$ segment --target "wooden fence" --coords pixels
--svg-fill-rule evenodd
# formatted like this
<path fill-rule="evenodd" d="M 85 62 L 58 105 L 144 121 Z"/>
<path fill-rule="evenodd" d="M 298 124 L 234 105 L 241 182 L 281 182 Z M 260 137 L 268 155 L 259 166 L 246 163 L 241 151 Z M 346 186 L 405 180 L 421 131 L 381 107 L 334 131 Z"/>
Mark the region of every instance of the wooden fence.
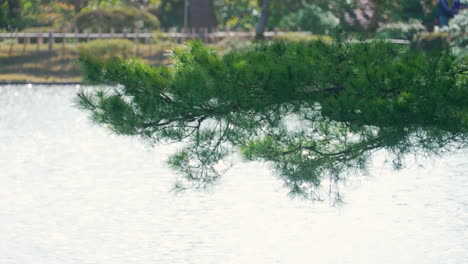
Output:
<path fill-rule="evenodd" d="M 44 45 L 46 45 L 46 50 L 52 52 L 56 46 L 60 46 L 64 56 L 66 50 L 66 46 L 71 45 L 76 47 L 77 43 L 98 39 L 124 39 L 133 40 L 135 56 L 140 56 L 140 46 L 148 47 L 148 52 L 150 57 L 152 53 L 152 46 L 157 45 L 154 40 L 169 40 L 173 42 L 180 43 L 184 42 L 189 39 L 199 39 L 209 43 L 215 43 L 225 38 L 238 40 L 243 39 L 255 39 L 255 31 L 218 31 L 212 30 L 211 32 L 206 28 L 198 30 L 191 30 L 187 32 L 182 28 L 180 32 L 174 29 L 168 31 L 156 32 L 140 32 L 136 29 L 132 32 L 126 32 L 116 33 L 112 28 L 110 33 L 105 33 L 100 30 L 97 32 L 88 32 L 82 33 L 77 30 L 73 32 L 55 32 L 51 31 L 47 32 L 10 32 L 0 31 L 0 52 L 7 53 L 7 57 L 10 57 L 21 48 L 21 55 L 26 54 L 28 49 L 37 52 L 44 49 Z M 288 35 L 292 38 L 307 39 L 307 36 L 312 36 L 312 32 L 300 31 L 268 31 L 264 33 L 265 39 L 270 39 L 283 36 Z M 409 44 L 410 42 L 406 40 L 391 39 L 386 41 L 397 44 Z M 371 42 L 376 40 L 371 39 L 363 41 L 351 40 L 349 42 Z M 7 50 L 2 49 L 2 45 L 8 47 Z"/>
<path fill-rule="evenodd" d="M 218 31 L 209 32 L 206 28 L 198 31 L 194 30 L 187 32 L 183 29 L 180 32 L 175 30 L 164 32 L 153 33 L 141 32 L 137 30 L 133 32 L 127 32 L 117 33 L 113 32 L 107 33 L 100 32 L 94 33 L 80 33 L 76 30 L 75 32 L 37 32 L 33 33 L 27 32 L 0 32 L 0 43 L 5 39 L 9 39 L 14 43 L 24 43 L 24 45 L 30 44 L 32 39 L 34 39 L 37 46 L 48 42 L 48 49 L 52 51 L 54 43 L 60 42 L 65 43 L 71 42 L 76 44 L 82 41 L 89 41 L 93 39 L 133 39 L 137 45 L 142 41 L 145 43 L 150 43 L 154 39 L 170 39 L 177 42 L 182 42 L 188 39 L 192 39 L 194 38 L 201 39 L 206 42 L 214 42 L 226 38 L 251 39 L 255 38 L 255 32 L 251 31 L 249 32 L 239 31 L 235 32 L 227 31 L 222 32 Z M 267 39 L 272 37 L 285 35 L 292 32 L 268 31 L 263 34 Z M 405 40 L 386 40 L 396 44 L 409 44 L 409 41 Z M 313 35 L 309 32 L 298 31 L 292 33 L 299 35 Z"/>
<path fill-rule="evenodd" d="M 85 41 L 87 42 L 94 39 L 129 39 L 134 40 L 137 45 L 141 42 L 144 43 L 151 43 L 152 40 L 157 39 L 169 39 L 178 42 L 182 42 L 189 39 L 201 39 L 206 42 L 215 42 L 225 38 L 251 39 L 255 37 L 255 32 L 245 32 L 241 31 L 235 32 L 228 31 L 222 32 L 210 32 L 206 29 L 198 31 L 185 32 L 184 30 L 179 31 L 159 32 L 155 33 L 139 32 L 138 31 L 117 33 L 113 32 L 107 33 L 100 32 L 94 33 L 64 32 L 0 32 L 0 43 L 4 40 L 9 39 L 11 43 L 22 43 L 25 45 L 33 43 L 40 45 L 47 43 L 49 50 L 52 50 L 55 43 L 77 43 Z M 286 34 L 285 32 L 269 31 L 264 33 L 266 38 L 271 38 L 275 36 L 280 36 Z M 306 35 L 310 35 L 310 32 L 296 32 L 297 34 Z"/>

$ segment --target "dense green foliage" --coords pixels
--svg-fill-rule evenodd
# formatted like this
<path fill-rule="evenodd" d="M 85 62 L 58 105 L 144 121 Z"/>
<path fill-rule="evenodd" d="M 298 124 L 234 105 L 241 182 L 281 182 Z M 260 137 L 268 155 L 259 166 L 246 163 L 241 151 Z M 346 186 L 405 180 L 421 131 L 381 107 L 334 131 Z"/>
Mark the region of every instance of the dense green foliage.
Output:
<path fill-rule="evenodd" d="M 289 28 L 294 29 L 299 28 L 319 34 L 326 33 L 332 26 L 338 22 L 340 27 L 349 31 L 364 31 L 371 34 L 375 33 L 379 25 L 396 22 L 407 22 L 411 19 L 419 19 L 430 31 L 436 16 L 436 7 L 437 1 L 430 0 L 292 0 L 269 0 L 269 12 L 267 27 L 271 29 L 279 27 L 283 29 Z M 75 18 L 83 11 L 96 9 L 121 8 L 125 9 L 132 8 L 145 11 L 157 17 L 163 28 L 176 27 L 181 28 L 184 24 L 184 6 L 185 0 L 0 0 L 0 28 L 19 29 L 40 26 L 49 26 L 60 30 L 74 27 Z M 222 29 L 227 28 L 232 30 L 239 29 L 250 30 L 256 28 L 262 9 L 262 0 L 205 0 L 211 3 L 210 7 L 216 14 L 218 27 Z M 91 27 L 89 23 L 96 23 L 91 26 L 97 28 L 101 21 L 92 18 L 86 27 Z M 134 21 L 130 19 L 126 27 L 134 27 Z"/>
<path fill-rule="evenodd" d="M 339 193 L 335 188 L 348 176 L 363 173 L 373 152 L 384 149 L 393 154 L 395 167 L 402 167 L 402 158 L 407 154 L 421 155 L 438 154 L 456 148 L 468 147 L 468 78 L 465 70 L 459 69 L 452 56 L 446 53 L 429 54 L 411 51 L 386 43 L 351 44 L 339 41 L 329 44 L 313 42 L 262 44 L 243 51 L 234 51 L 223 56 L 197 42 L 190 43 L 188 49 L 174 51 L 175 65 L 168 67 L 152 67 L 138 59 L 124 60 L 120 59 L 100 60 L 93 57 L 82 57 L 81 62 L 88 80 L 93 83 L 113 85 L 98 91 L 81 91 L 77 98 L 78 105 L 89 112 L 94 121 L 121 135 L 138 136 L 155 144 L 166 142 L 185 142 L 186 147 L 169 158 L 169 163 L 182 177 L 177 184 L 177 188 L 202 188 L 219 178 L 231 153 L 240 151 L 247 160 L 267 160 L 293 193 L 316 201 L 325 198 L 322 187 L 327 183 L 326 193 L 339 200 Z"/>
<path fill-rule="evenodd" d="M 332 29 L 336 28 L 339 24 L 339 19 L 333 15 L 333 13 L 324 9 L 317 5 L 312 4 L 310 5 L 306 5 L 297 11 L 293 12 L 282 18 L 279 22 L 279 26 L 282 28 L 294 28 L 299 27 L 305 31 L 310 31 L 315 34 L 329 34 Z"/>
<path fill-rule="evenodd" d="M 438 9 L 437 8 L 438 0 L 395 0 L 393 6 L 395 8 L 388 8 L 385 12 L 388 16 L 391 21 L 395 21 L 408 22 L 411 20 L 417 20 L 422 21 L 422 24 L 427 28 L 431 30 L 434 24 L 434 20 L 437 16 Z"/>
<path fill-rule="evenodd" d="M 245 0 L 214 0 L 213 2 L 216 9 L 216 13 L 219 23 L 225 27 L 231 29 L 238 29 L 249 30 L 255 28 L 259 18 L 260 12 L 260 8 L 257 1 Z"/>
<path fill-rule="evenodd" d="M 468 10 L 463 10 L 453 18 L 450 22 L 449 26 L 441 29 L 441 31 L 448 32 L 450 33 L 451 39 L 453 45 L 461 47 L 465 49 L 465 52 L 468 52 L 466 49 L 468 46 Z"/>
<path fill-rule="evenodd" d="M 80 12 L 76 19 L 76 26 L 83 30 L 87 29 L 97 31 L 98 27 L 107 32 L 110 32 L 112 28 L 118 32 L 121 32 L 125 29 L 133 30 L 135 28 L 152 30 L 159 26 L 159 20 L 153 15 L 146 11 L 130 7 L 121 8 L 104 8 L 88 10 Z"/>
<path fill-rule="evenodd" d="M 23 5 L 22 1 L 12 0 L 0 0 L 0 28 L 15 27 L 17 27 L 21 25 L 21 21 L 20 17 L 22 6 Z"/>

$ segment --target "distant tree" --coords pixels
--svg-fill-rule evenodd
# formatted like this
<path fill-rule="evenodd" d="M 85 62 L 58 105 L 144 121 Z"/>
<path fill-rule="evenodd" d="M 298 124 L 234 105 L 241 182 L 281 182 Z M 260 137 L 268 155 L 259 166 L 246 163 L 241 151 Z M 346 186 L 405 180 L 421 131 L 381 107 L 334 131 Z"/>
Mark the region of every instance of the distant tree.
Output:
<path fill-rule="evenodd" d="M 341 1 L 332 1 L 332 9 L 340 19 L 345 28 L 356 31 L 365 31 L 372 34 L 375 33 L 379 25 L 389 22 L 400 21 L 406 22 L 411 19 L 417 19 L 422 21 L 426 27 L 430 27 L 433 23 L 435 16 L 437 0 L 363 0 Z"/>
<path fill-rule="evenodd" d="M 438 0 L 395 0 L 393 7 L 386 10 L 385 14 L 388 16 L 389 20 L 396 21 L 407 21 L 411 19 L 415 19 L 419 20 L 428 28 L 432 28 L 434 25 L 434 21 L 437 16 L 437 8 Z"/>
<path fill-rule="evenodd" d="M 256 27 L 260 13 L 260 7 L 258 1 L 244 0 L 214 0 L 215 10 L 219 24 L 223 27 L 236 30 L 238 29 L 249 30 Z"/>
<path fill-rule="evenodd" d="M 167 0 L 149 1 L 147 2 L 143 0 L 134 1 L 130 0 L 126 0 L 125 3 L 134 5 L 141 9 L 144 9 L 156 16 L 161 23 L 161 26 L 166 28 L 171 27 L 182 27 L 184 20 L 184 0 Z"/>
<path fill-rule="evenodd" d="M 106 31 L 110 31 L 112 28 L 120 32 L 126 29 L 132 30 L 136 28 L 153 30 L 159 26 L 159 21 L 155 16 L 144 10 L 133 7 L 112 7 L 110 8 L 99 8 L 86 10 L 81 12 L 76 17 L 76 25 L 82 30 L 88 29 L 95 30 L 99 28 Z"/>
<path fill-rule="evenodd" d="M 339 26 L 340 22 L 338 18 L 328 9 L 316 4 L 308 4 L 301 8 L 295 11 L 289 12 L 279 18 L 281 19 L 277 22 L 281 29 L 287 29 L 289 28 L 293 30 L 300 29 L 304 31 L 309 31 L 315 34 L 329 34 L 333 31 Z"/>
<path fill-rule="evenodd" d="M 211 0 L 189 0 L 190 20 L 190 27 L 195 28 L 206 28 L 211 29 L 217 27 L 217 23 L 214 10 L 213 1 Z"/>
<path fill-rule="evenodd" d="M 241 152 L 245 159 L 266 161 L 272 166 L 293 194 L 318 201 L 330 195 L 335 202 L 341 199 L 338 188 L 346 178 L 364 172 L 373 152 L 384 149 L 394 156 L 393 163 L 396 169 L 402 167 L 405 155 L 426 155 L 447 153 L 455 148 L 468 148 L 468 74 L 454 62 L 454 58 L 447 53 L 431 54 L 410 51 L 385 43 L 351 44 L 337 40 L 332 45 L 319 42 L 262 44 L 247 50 L 233 52 L 221 57 L 214 51 L 197 42 L 191 43 L 187 49 L 175 51 L 174 66 L 152 67 L 140 60 L 101 60 L 91 57 L 80 58 L 87 79 L 93 83 L 112 85 L 112 88 L 95 91 L 87 90 L 79 93 L 77 99 L 79 106 L 89 112 L 94 121 L 121 135 L 138 136 L 152 143 L 184 142 L 187 146 L 170 157 L 169 163 L 181 177 L 176 188 L 202 188 L 216 181 L 229 165 L 229 154 Z"/>
<path fill-rule="evenodd" d="M 256 28 L 256 39 L 264 39 L 264 35 L 266 24 L 267 26 L 268 17 L 270 6 L 270 0 L 262 0 L 261 10 L 261 14 Z"/>
<path fill-rule="evenodd" d="M 87 6 L 92 1 L 90 0 L 60 0 L 62 1 L 73 5 L 74 6 L 74 10 L 76 14 L 80 13 L 81 10 Z"/>
<path fill-rule="evenodd" d="M 21 24 L 23 4 L 23 1 L 19 0 L 0 0 L 0 27 L 7 28 L 17 28 L 22 26 Z"/>
<path fill-rule="evenodd" d="M 158 1 L 130 0 L 126 0 L 125 3 L 136 6 L 140 8 L 144 8 L 158 17 L 164 27 L 172 27 L 170 26 L 182 27 L 184 23 L 185 0 L 162 0 Z M 213 28 L 217 26 L 217 21 L 214 7 L 213 0 L 189 0 L 189 22 L 189 27 L 196 28 Z"/>

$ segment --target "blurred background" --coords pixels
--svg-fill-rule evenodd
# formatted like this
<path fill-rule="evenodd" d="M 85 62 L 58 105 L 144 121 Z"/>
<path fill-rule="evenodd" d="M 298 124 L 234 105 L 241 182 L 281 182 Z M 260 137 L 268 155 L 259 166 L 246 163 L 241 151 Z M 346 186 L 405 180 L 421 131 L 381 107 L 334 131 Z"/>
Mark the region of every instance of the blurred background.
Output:
<path fill-rule="evenodd" d="M 448 43 L 463 51 L 466 46 L 466 26 L 468 19 L 465 0 L 280 0 L 0 0 L 0 82 L 80 82 L 79 69 L 75 62 L 80 52 L 91 52 L 96 56 L 115 56 L 124 57 L 137 55 L 154 65 L 171 63 L 163 53 L 182 44 L 189 39 L 197 37 L 222 52 L 247 46 L 257 38 L 275 39 L 279 38 L 294 41 L 317 39 L 328 39 L 338 29 L 352 37 L 379 38 L 405 40 L 399 43 L 430 41 L 437 44 Z M 453 13 L 448 26 L 440 27 L 441 2 L 446 3 Z"/>

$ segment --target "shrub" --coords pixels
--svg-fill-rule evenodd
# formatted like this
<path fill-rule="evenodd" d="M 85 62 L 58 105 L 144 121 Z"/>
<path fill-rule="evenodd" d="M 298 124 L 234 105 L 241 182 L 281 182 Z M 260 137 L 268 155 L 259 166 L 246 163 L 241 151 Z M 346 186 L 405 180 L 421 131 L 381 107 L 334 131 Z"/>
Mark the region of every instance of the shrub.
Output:
<path fill-rule="evenodd" d="M 449 25 L 448 27 L 442 27 L 441 31 L 449 33 L 451 37 L 451 43 L 455 46 L 466 47 L 468 44 L 468 10 L 463 10 L 458 14 L 454 17 L 454 18 L 450 20 Z"/>
<path fill-rule="evenodd" d="M 90 57 L 101 58 L 105 59 L 114 57 L 119 58 L 130 58 L 133 54 L 132 49 L 133 45 L 132 41 L 125 39 L 113 39 L 109 40 L 93 40 L 87 43 L 82 43 L 78 45 L 78 52 L 81 57 Z"/>
<path fill-rule="evenodd" d="M 76 25 L 82 30 L 88 30 L 95 31 L 99 28 L 105 31 L 110 31 L 112 27 L 117 31 L 121 32 L 126 29 L 131 29 L 135 28 L 142 29 L 156 29 L 159 25 L 159 21 L 155 16 L 146 11 L 130 7 L 123 8 L 103 8 L 91 10 L 87 10 L 80 12 L 76 18 Z"/>
<path fill-rule="evenodd" d="M 330 12 L 325 10 L 318 6 L 313 4 L 305 5 L 303 8 L 296 12 L 288 15 L 283 18 L 279 23 L 280 27 L 286 28 L 289 27 L 295 27 L 300 26 L 302 30 L 310 31 L 315 34 L 327 34 L 334 28 L 339 24 L 339 19 Z"/>
<path fill-rule="evenodd" d="M 381 38 L 392 39 L 405 39 L 410 40 L 417 34 L 423 32 L 427 32 L 427 30 L 424 26 L 420 20 L 411 20 L 406 23 L 403 22 L 389 23 L 382 26 L 377 30 L 377 37 Z"/>
<path fill-rule="evenodd" d="M 414 38 L 411 45 L 413 49 L 419 49 L 427 51 L 433 51 L 438 52 L 449 49 L 449 35 L 446 33 L 440 32 L 442 33 L 426 33 L 418 35 Z"/>

